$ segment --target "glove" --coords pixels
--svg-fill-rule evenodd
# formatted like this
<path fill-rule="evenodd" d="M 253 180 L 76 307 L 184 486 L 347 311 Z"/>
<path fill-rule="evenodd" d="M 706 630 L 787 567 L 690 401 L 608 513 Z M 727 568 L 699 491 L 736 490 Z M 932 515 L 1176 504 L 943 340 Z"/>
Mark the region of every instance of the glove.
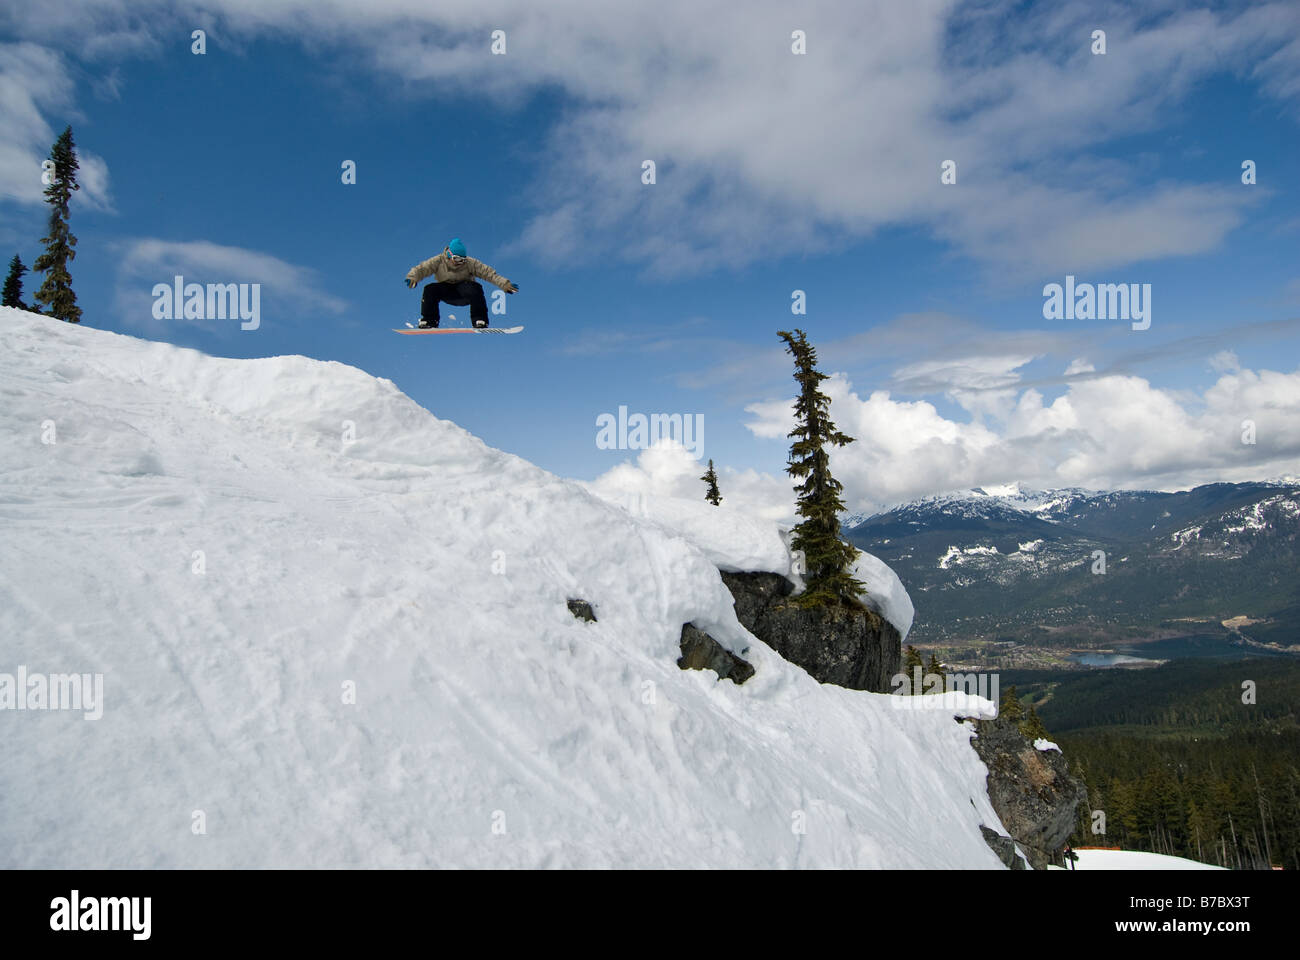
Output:
<path fill-rule="evenodd" d="M 405 282 L 408 288 L 412 289 L 416 287 L 419 282 L 409 277 L 405 278 Z"/>
<path fill-rule="evenodd" d="M 508 281 L 506 287 L 504 288 L 507 293 L 512 294 L 517 292 L 519 288 L 518 285 L 513 282 Z"/>

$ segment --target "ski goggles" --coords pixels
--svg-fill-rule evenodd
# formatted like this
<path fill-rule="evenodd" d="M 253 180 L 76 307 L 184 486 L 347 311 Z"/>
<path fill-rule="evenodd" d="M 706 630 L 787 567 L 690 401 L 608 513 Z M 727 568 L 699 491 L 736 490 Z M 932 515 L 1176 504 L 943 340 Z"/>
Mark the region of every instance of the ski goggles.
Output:
<path fill-rule="evenodd" d="M 468 258 L 464 256 L 459 256 L 452 254 L 448 250 L 447 255 L 450 262 L 455 265 L 463 264 Z"/>

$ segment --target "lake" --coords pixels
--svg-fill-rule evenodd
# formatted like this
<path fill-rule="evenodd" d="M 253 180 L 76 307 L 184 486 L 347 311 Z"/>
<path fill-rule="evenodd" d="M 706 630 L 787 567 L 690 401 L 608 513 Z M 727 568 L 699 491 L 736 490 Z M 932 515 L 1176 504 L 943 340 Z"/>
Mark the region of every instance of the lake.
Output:
<path fill-rule="evenodd" d="M 1116 645 L 1114 653 L 1097 653 L 1091 652 L 1071 654 L 1068 659 L 1087 666 L 1108 667 L 1179 658 L 1190 658 L 1241 659 L 1251 657 L 1284 656 L 1288 654 L 1268 650 L 1234 645 L 1223 635 L 1192 635 L 1168 638 L 1147 643 Z"/>

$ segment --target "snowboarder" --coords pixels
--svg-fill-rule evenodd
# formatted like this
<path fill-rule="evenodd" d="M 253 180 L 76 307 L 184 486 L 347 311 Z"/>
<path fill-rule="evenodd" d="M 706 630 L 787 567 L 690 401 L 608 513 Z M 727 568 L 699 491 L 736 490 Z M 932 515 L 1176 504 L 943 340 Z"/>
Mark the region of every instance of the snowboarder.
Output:
<path fill-rule="evenodd" d="M 460 306 L 470 305 L 472 325 L 476 328 L 487 328 L 489 324 L 486 301 L 482 286 L 473 278 L 482 278 L 510 294 L 517 292 L 518 286 L 500 275 L 492 268 L 478 260 L 467 256 L 466 248 L 460 238 L 454 238 L 446 245 L 441 253 L 413 267 L 406 275 L 406 286 L 413 289 L 425 278 L 432 275 L 436 282 L 427 285 L 422 293 L 420 328 L 437 328 L 440 321 L 439 302 Z"/>

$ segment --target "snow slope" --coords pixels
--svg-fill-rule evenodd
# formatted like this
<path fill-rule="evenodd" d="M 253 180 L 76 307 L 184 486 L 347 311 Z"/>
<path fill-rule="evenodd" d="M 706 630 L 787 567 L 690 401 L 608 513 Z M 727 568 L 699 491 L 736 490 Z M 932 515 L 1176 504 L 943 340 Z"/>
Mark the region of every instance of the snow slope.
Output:
<path fill-rule="evenodd" d="M 678 866 L 999 867 L 976 825 L 1003 830 L 984 793 L 985 769 L 949 712 L 895 710 L 893 698 L 820 685 L 741 629 L 711 559 L 693 543 L 439 420 L 386 382 L 347 366 L 294 357 L 233 361 L 0 308 L 0 672 L 103 674 L 103 718 L 72 710 L 0 710 L 0 867 Z M 675 666 L 680 625 L 693 620 L 758 668 L 744 687 Z M 599 623 L 578 622 L 564 606 L 575 595 L 593 602 Z"/>
<path fill-rule="evenodd" d="M 1174 869 L 1197 870 L 1219 870 L 1224 868 L 1180 857 L 1147 852 L 1085 848 L 1076 850 L 1078 858 L 1072 868 L 1078 870 L 1169 870 Z"/>

